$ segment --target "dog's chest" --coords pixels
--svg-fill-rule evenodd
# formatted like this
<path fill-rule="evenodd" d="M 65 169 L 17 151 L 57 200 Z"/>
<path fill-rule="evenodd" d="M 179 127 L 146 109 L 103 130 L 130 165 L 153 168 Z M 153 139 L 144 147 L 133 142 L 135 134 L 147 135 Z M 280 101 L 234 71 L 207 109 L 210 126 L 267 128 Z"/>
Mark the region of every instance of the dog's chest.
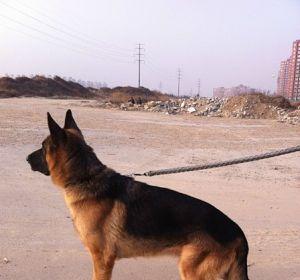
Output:
<path fill-rule="evenodd" d="M 74 226 L 77 231 L 82 239 L 84 239 L 91 233 L 95 234 L 100 234 L 104 226 L 104 224 L 108 216 L 109 211 L 110 207 L 110 203 L 106 201 L 100 203 L 94 200 L 75 200 L 65 195 L 65 200 L 68 207 L 70 211 Z"/>

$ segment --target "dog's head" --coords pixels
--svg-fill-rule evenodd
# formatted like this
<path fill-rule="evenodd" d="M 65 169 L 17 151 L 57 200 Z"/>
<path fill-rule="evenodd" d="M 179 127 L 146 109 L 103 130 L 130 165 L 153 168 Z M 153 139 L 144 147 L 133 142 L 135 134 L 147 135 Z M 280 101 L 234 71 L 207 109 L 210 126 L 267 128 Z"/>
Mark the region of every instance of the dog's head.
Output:
<path fill-rule="evenodd" d="M 75 121 L 70 110 L 68 110 L 66 114 L 64 127 L 62 128 L 55 122 L 49 113 L 47 113 L 50 135 L 42 142 L 42 147 L 27 156 L 27 160 L 33 171 L 38 171 L 47 176 L 51 175 L 53 182 L 59 185 L 63 185 L 65 180 L 70 172 L 70 166 L 72 162 L 76 161 L 81 151 L 89 148 L 84 141 L 82 134 Z"/>

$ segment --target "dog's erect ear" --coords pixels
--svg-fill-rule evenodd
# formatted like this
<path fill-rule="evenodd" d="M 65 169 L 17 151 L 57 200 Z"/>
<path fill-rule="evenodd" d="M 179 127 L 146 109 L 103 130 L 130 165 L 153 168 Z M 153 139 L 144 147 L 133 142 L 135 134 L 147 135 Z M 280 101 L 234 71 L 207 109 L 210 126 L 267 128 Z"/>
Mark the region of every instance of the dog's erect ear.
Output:
<path fill-rule="evenodd" d="M 77 125 L 73 117 L 71 110 L 69 109 L 66 113 L 64 128 L 65 129 L 74 129 L 81 133 L 82 135 L 81 131 Z"/>
<path fill-rule="evenodd" d="M 64 130 L 57 124 L 51 116 L 49 112 L 47 114 L 48 125 L 51 137 L 54 143 L 57 144 L 61 141 L 65 140 L 66 135 Z"/>

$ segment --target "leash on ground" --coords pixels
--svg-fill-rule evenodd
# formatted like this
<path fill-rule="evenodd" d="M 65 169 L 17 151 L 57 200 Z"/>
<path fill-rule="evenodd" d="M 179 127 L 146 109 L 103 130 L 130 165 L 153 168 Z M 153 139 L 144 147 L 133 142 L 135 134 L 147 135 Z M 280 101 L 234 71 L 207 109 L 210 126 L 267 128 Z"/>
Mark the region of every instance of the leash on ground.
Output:
<path fill-rule="evenodd" d="M 168 174 L 172 174 L 186 172 L 216 168 L 226 166 L 233 165 L 265 159 L 275 157 L 300 151 L 300 145 L 298 146 L 288 148 L 265 153 L 257 155 L 249 156 L 248 156 L 241 158 L 224 161 L 215 162 L 206 164 L 197 165 L 174 168 L 163 169 L 150 171 L 149 171 L 142 173 L 134 173 L 128 176 L 134 177 L 137 176 L 146 176 L 150 177 L 155 176 Z"/>

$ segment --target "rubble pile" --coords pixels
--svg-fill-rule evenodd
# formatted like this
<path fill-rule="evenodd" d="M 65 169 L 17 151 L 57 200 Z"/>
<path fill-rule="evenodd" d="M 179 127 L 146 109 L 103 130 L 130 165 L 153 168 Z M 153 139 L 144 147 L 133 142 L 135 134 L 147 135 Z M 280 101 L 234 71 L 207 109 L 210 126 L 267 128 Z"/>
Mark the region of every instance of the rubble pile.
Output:
<path fill-rule="evenodd" d="M 130 111 L 138 110 L 142 111 L 157 112 L 162 112 L 168 114 L 182 114 L 186 113 L 195 115 L 200 116 L 221 116 L 220 113 L 225 99 L 213 98 L 184 98 L 180 99 L 170 99 L 166 101 L 150 101 L 143 104 L 134 104 L 130 102 L 120 104 L 120 109 Z"/>
<path fill-rule="evenodd" d="M 295 110 L 293 110 L 289 112 L 287 112 L 283 110 L 278 110 L 279 114 L 278 119 L 280 122 L 286 122 L 292 124 L 300 124 L 300 107 L 299 107 Z"/>
<path fill-rule="evenodd" d="M 194 98 L 170 99 L 166 101 L 151 101 L 141 104 L 137 104 L 133 102 L 129 102 L 123 103 L 117 106 L 111 102 L 102 103 L 101 108 L 120 108 L 121 110 L 132 111 L 138 111 L 159 112 L 167 114 L 190 114 L 195 116 L 218 117 L 257 119 L 277 119 L 282 122 L 287 122 L 293 124 L 300 124 L 300 108 L 296 108 L 291 105 L 287 99 L 279 96 L 273 97 L 260 94 L 251 94 L 247 95 L 243 95 L 226 98 L 203 98 Z"/>

